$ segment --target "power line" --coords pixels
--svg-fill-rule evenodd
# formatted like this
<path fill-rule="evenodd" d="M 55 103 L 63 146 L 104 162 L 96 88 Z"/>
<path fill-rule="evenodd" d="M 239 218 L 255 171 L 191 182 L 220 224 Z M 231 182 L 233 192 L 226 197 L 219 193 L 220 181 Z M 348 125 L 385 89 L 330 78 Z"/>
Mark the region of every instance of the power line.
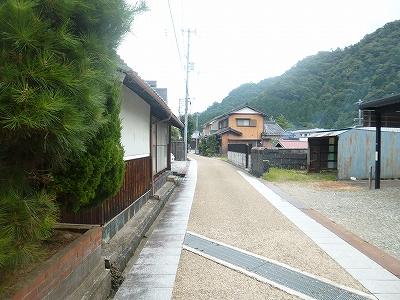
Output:
<path fill-rule="evenodd" d="M 180 51 L 177 37 L 176 32 L 175 25 L 174 21 L 171 7 L 170 2 L 170 0 L 168 0 L 168 4 L 169 10 L 170 15 L 173 28 L 173 29 L 175 40 L 176 45 L 178 53 L 180 63 L 181 67 L 182 69 L 183 67 L 183 65 Z"/>

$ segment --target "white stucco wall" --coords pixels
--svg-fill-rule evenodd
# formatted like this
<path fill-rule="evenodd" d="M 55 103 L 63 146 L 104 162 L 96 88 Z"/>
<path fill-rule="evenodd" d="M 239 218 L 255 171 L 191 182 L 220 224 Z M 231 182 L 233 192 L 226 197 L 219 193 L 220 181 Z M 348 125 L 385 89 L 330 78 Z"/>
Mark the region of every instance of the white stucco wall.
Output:
<path fill-rule="evenodd" d="M 124 159 L 126 160 L 149 156 L 150 154 L 150 105 L 145 102 L 145 101 L 124 85 L 122 87 L 122 99 L 120 116 L 122 128 L 121 135 L 121 142 L 124 148 Z"/>
<path fill-rule="evenodd" d="M 157 172 L 159 172 L 164 169 L 167 168 L 167 161 L 168 157 L 167 155 L 168 151 L 169 135 L 169 125 L 170 124 L 161 122 L 157 124 Z"/>

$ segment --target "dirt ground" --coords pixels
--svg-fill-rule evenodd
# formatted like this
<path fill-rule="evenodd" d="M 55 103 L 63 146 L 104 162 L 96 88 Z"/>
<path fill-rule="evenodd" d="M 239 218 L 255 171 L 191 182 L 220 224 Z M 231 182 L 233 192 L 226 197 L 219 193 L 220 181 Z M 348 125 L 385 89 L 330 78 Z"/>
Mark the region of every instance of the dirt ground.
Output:
<path fill-rule="evenodd" d="M 381 182 L 381 189 L 377 190 L 373 189 L 369 190 L 368 181 L 331 181 L 309 182 L 273 182 L 272 184 L 276 186 L 285 193 L 327 216 L 332 220 L 342 225 L 347 229 L 370 243 L 371 243 L 397 258 L 400 259 L 400 180 L 385 180 Z"/>
<path fill-rule="evenodd" d="M 16 285 L 21 282 L 27 279 L 34 270 L 40 267 L 41 263 L 45 261 L 55 254 L 59 250 L 63 247 L 67 245 L 77 238 L 83 234 L 73 231 L 59 230 L 55 230 L 53 236 L 49 240 L 42 243 L 43 255 L 36 261 L 20 268 L 11 273 L 7 273 L 6 276 L 0 276 L 0 299 L 8 299 L 15 293 Z"/>

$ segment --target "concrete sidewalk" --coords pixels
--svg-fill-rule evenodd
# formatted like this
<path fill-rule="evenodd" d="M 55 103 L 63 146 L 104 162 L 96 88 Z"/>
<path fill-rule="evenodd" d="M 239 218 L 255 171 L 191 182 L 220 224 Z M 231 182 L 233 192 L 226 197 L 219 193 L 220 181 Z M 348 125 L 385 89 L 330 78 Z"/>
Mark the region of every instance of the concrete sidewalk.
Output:
<path fill-rule="evenodd" d="M 176 190 L 170 200 L 166 205 L 160 216 L 154 229 L 139 255 L 136 262 L 128 273 L 125 280 L 116 293 L 114 299 L 170 299 L 171 297 L 183 242 L 193 198 L 196 183 L 197 173 L 197 165 L 196 161 L 191 161 L 186 176 Z"/>

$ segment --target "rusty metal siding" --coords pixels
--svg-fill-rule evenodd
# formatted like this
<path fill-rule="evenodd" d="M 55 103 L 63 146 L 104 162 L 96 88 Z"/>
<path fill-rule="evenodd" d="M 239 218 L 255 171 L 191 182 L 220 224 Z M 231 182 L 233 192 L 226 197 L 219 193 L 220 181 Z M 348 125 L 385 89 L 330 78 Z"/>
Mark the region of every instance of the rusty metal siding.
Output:
<path fill-rule="evenodd" d="M 375 131 L 358 129 L 352 129 L 339 135 L 338 148 L 338 179 L 348 179 L 351 177 L 355 177 L 359 179 L 368 179 L 370 166 L 373 166 L 373 176 L 375 171 Z M 400 178 L 400 132 L 392 132 L 382 131 L 382 143 L 381 166 L 381 178 Z"/>

